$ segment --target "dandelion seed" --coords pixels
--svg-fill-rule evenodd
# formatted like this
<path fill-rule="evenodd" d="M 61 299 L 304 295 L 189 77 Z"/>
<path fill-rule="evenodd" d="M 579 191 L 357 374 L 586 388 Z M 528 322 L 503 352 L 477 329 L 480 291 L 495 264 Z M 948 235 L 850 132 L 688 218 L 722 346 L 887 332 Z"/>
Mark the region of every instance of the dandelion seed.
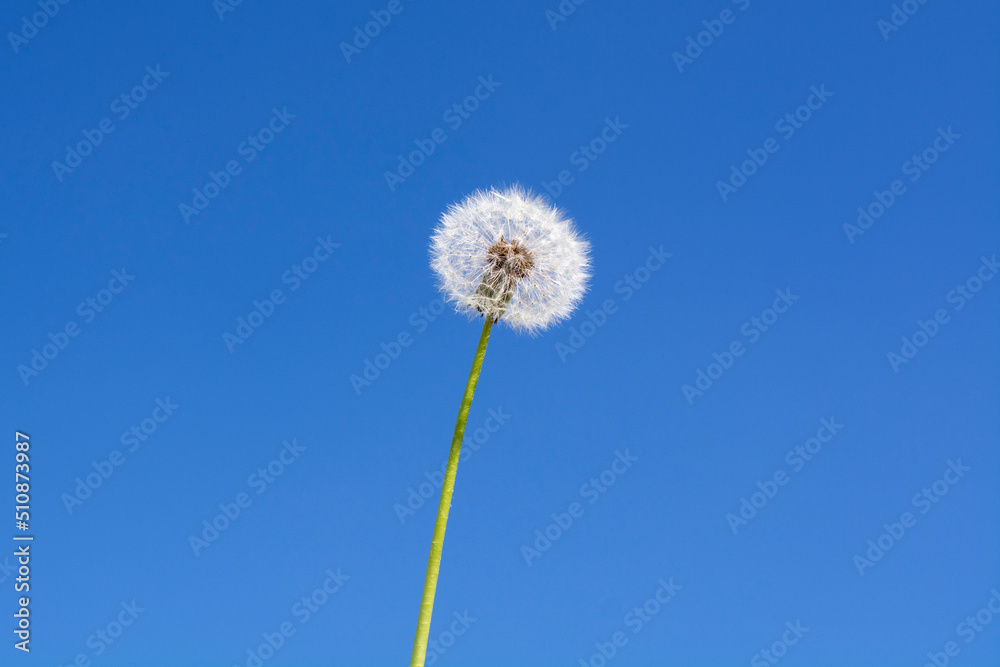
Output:
<path fill-rule="evenodd" d="M 467 309 L 470 316 L 485 315 L 496 321 L 501 319 L 515 329 L 535 333 L 569 316 L 584 296 L 590 276 L 589 245 L 575 230 L 572 220 L 542 198 L 515 186 L 507 189 L 476 192 L 450 208 L 443 216 L 432 238 L 431 263 L 447 300 Z"/>

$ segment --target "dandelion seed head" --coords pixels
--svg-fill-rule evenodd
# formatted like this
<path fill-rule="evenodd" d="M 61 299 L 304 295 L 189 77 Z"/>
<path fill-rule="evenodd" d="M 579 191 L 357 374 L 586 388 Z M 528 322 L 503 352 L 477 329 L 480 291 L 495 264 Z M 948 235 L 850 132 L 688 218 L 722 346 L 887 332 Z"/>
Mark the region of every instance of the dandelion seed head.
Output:
<path fill-rule="evenodd" d="M 534 334 L 569 316 L 584 296 L 590 276 L 589 243 L 578 234 L 571 219 L 544 199 L 518 186 L 475 192 L 445 211 L 432 237 L 430 253 L 432 266 L 446 299 L 473 317 L 480 315 L 503 321 L 513 328 Z"/>

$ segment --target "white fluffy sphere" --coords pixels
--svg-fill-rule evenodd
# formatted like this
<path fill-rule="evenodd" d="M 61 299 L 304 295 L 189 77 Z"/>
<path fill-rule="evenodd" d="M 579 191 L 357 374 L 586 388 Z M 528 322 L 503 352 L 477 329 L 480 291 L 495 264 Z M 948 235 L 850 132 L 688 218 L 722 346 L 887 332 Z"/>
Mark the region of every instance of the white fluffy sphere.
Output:
<path fill-rule="evenodd" d="M 459 203 L 451 205 L 431 237 L 431 263 L 447 301 L 455 303 L 458 309 L 465 308 L 471 316 L 484 315 L 503 321 L 515 329 L 535 333 L 569 316 L 584 296 L 590 275 L 589 243 L 577 233 L 572 220 L 544 199 L 516 186 L 502 190 L 476 191 Z"/>

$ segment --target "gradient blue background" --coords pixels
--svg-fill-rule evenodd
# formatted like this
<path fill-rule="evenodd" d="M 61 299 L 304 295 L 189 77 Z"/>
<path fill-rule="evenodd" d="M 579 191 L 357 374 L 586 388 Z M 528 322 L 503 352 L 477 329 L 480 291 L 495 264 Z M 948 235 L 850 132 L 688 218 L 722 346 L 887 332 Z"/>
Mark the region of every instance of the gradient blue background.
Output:
<path fill-rule="evenodd" d="M 951 640 L 962 648 L 953 665 L 993 665 L 1000 652 L 1000 618 L 966 644 L 955 626 L 984 606 L 999 583 L 998 351 L 1000 281 L 990 281 L 962 311 L 954 312 L 945 295 L 998 250 L 998 8 L 993 2 L 928 2 L 886 41 L 876 25 L 891 15 L 891 3 L 687 2 L 674 6 L 586 2 L 554 30 L 544 14 L 558 3 L 411 3 L 349 64 L 338 46 L 386 2 L 243 3 L 221 20 L 209 0 L 153 4 L 70 2 L 15 54 L 6 38 L 0 48 L 3 121 L 0 125 L 0 256 L 4 268 L 1 421 L 11 477 L 15 428 L 32 435 L 33 641 L 30 657 L 5 644 L 3 664 L 68 665 L 82 652 L 97 665 L 246 665 L 247 656 L 333 568 L 351 577 L 266 665 L 402 665 L 408 661 L 437 498 L 401 522 L 393 508 L 443 462 L 480 326 L 448 310 L 418 335 L 410 316 L 437 298 L 426 245 L 442 209 L 477 188 L 519 182 L 536 190 L 568 168 L 576 179 L 557 200 L 592 242 L 595 271 L 590 292 L 573 320 L 534 338 L 496 327 L 469 422 L 471 432 L 498 406 L 511 417 L 459 470 L 431 637 L 458 611 L 478 619 L 436 665 L 579 665 L 621 629 L 629 639 L 611 662 L 622 665 L 741 665 L 780 638 L 788 620 L 810 628 L 782 665 L 920 665 Z M 942 126 L 962 137 L 868 232 L 849 243 L 842 227 L 932 141 Z M 190 225 L 177 211 L 269 116 L 284 106 L 297 117 Z M 735 536 L 724 519 L 831 416 L 845 428 Z M 786 287 L 801 298 L 692 406 L 680 390 L 703 369 Z M 248 490 L 254 503 L 198 557 L 187 541 L 226 503 Z M 382 174 L 439 126 L 450 138 L 393 193 Z M 885 357 L 940 307 L 952 320 L 897 374 Z M 50 165 L 105 116 L 117 127 L 61 184 Z M 906 510 L 918 523 L 862 577 L 851 560 Z M 715 185 L 770 136 L 782 147 L 727 203 Z M 232 354 L 222 337 L 277 287 L 288 300 Z M 520 550 L 573 501 L 586 513 L 529 567 Z M 60 499 L 116 448 L 126 461 L 72 514 Z M 736 20 L 681 74 L 671 57 L 725 8 Z M 624 616 L 670 577 L 684 588 L 638 634 L 624 625 Z M 127 452 L 119 438 L 167 396 L 181 407 L 136 452 Z M 358 396 L 348 380 L 402 331 L 414 342 Z M 958 458 L 972 470 L 925 516 L 910 500 Z M 71 320 L 82 330 L 27 386 L 16 370 Z M 621 307 L 565 364 L 555 350 L 608 297 Z M 96 659 L 86 639 L 133 599 L 146 611 Z M 114 119 L 109 105 L 157 65 L 170 74 L 126 120 Z M 307 449 L 261 495 L 246 479 L 293 438 Z M 784 140 L 773 126 L 821 84 L 834 94 L 792 138 Z M 578 491 L 626 448 L 639 460 L 592 506 Z M 136 280 L 90 323 L 75 311 L 123 266 Z M 280 277 L 327 236 L 342 246 L 294 292 Z M 441 116 L 490 74 L 501 86 L 454 132 Z M 614 287 L 662 244 L 672 257 L 628 302 Z M 629 127 L 581 174 L 570 154 L 598 135 L 607 117 Z M 39 7 L 19 0 L 0 10 L 4 35 Z M 15 609 L 12 575 L 4 572 L 0 612 Z"/>

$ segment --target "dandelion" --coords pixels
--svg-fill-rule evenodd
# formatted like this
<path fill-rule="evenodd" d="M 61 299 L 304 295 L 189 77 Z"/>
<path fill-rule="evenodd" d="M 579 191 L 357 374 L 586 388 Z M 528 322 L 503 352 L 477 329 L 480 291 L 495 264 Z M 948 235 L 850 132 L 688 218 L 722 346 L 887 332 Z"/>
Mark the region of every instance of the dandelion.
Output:
<path fill-rule="evenodd" d="M 448 209 L 433 235 L 431 245 L 431 265 L 438 277 L 439 285 L 447 300 L 474 317 L 484 317 L 485 321 L 462 400 L 454 432 L 434 530 L 410 667 L 423 667 L 446 527 L 466 423 L 493 324 L 501 320 L 516 330 L 535 334 L 570 315 L 584 295 L 590 275 L 589 244 L 576 232 L 572 221 L 545 200 L 515 185 L 506 189 L 474 193 Z"/>
<path fill-rule="evenodd" d="M 589 277 L 588 243 L 575 232 L 572 221 L 543 199 L 516 186 L 508 189 L 474 193 L 458 204 L 452 205 L 444 215 L 432 238 L 431 263 L 447 300 L 467 309 L 472 316 L 479 314 L 503 321 L 515 329 L 535 333 L 569 316 L 584 295 Z"/>

